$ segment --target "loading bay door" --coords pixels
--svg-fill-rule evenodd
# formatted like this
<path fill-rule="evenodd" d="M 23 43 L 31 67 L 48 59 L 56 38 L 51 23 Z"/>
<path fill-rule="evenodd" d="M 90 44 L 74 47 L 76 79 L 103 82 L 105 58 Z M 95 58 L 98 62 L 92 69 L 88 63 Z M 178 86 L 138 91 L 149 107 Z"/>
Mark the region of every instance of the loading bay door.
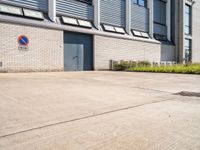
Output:
<path fill-rule="evenodd" d="M 90 35 L 82 34 L 78 33 L 66 32 L 64 34 L 64 70 L 67 71 L 78 71 L 89 70 L 93 70 L 93 45 L 92 36 Z"/>

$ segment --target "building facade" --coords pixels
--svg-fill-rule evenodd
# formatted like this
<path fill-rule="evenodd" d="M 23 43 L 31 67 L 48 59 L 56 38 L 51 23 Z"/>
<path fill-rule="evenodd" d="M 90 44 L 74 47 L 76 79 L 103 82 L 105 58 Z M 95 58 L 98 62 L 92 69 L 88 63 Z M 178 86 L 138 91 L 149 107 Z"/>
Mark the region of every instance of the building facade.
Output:
<path fill-rule="evenodd" d="M 200 49 L 199 45 L 200 33 L 200 21 L 198 18 L 200 14 L 200 1 L 188 0 L 0 0 L 0 72 L 40 71 L 65 71 L 88 70 L 100 70 L 109 69 L 110 65 L 110 60 L 131 60 L 135 61 L 142 60 L 146 60 L 152 62 L 178 62 L 182 63 L 191 61 L 196 63 L 200 62 Z"/>

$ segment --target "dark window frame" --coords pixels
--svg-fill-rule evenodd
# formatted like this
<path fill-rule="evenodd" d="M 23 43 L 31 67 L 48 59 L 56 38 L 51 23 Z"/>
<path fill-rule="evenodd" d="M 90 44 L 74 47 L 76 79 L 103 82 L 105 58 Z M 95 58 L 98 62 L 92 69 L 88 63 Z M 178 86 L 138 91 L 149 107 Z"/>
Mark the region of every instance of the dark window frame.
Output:
<path fill-rule="evenodd" d="M 192 7 L 190 5 L 186 4 L 185 5 L 185 10 L 184 15 L 185 19 L 184 17 L 185 21 L 184 23 L 185 29 L 185 31 L 184 31 L 186 35 L 192 35 Z M 186 16 L 189 18 L 187 18 L 189 22 L 189 25 L 186 24 Z M 186 6 L 188 8 L 189 12 L 186 11 Z M 188 30 L 186 30 L 187 27 Z"/>
<path fill-rule="evenodd" d="M 154 33 L 154 38 L 159 41 L 162 41 L 167 42 L 168 40 L 166 35 L 163 35 Z"/>
<path fill-rule="evenodd" d="M 77 1 L 88 4 L 88 5 L 92 5 L 92 0 L 75 0 Z"/>

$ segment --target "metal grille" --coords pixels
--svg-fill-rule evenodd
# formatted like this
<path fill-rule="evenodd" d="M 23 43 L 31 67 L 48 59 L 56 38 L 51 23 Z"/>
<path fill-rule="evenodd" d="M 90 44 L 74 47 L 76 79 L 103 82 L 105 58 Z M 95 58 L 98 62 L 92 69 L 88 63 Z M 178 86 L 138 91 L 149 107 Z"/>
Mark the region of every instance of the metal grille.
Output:
<path fill-rule="evenodd" d="M 73 17 L 92 21 L 93 19 L 93 6 L 86 3 L 81 2 L 76 0 L 57 0 L 56 6 L 57 14 L 60 15 Z"/>

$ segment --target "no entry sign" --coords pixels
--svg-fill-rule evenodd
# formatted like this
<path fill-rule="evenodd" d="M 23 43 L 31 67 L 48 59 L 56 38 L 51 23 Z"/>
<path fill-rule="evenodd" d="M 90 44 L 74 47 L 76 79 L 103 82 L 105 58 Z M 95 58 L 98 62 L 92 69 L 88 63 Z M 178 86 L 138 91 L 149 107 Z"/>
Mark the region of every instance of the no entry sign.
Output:
<path fill-rule="evenodd" d="M 28 46 L 29 44 L 29 40 L 27 36 L 23 35 L 22 35 L 18 37 L 18 44 L 21 46 Z"/>
<path fill-rule="evenodd" d="M 23 50 L 27 51 L 28 50 L 29 40 L 27 36 L 23 35 L 22 35 L 18 37 L 18 44 L 19 44 L 18 48 L 19 50 Z"/>

